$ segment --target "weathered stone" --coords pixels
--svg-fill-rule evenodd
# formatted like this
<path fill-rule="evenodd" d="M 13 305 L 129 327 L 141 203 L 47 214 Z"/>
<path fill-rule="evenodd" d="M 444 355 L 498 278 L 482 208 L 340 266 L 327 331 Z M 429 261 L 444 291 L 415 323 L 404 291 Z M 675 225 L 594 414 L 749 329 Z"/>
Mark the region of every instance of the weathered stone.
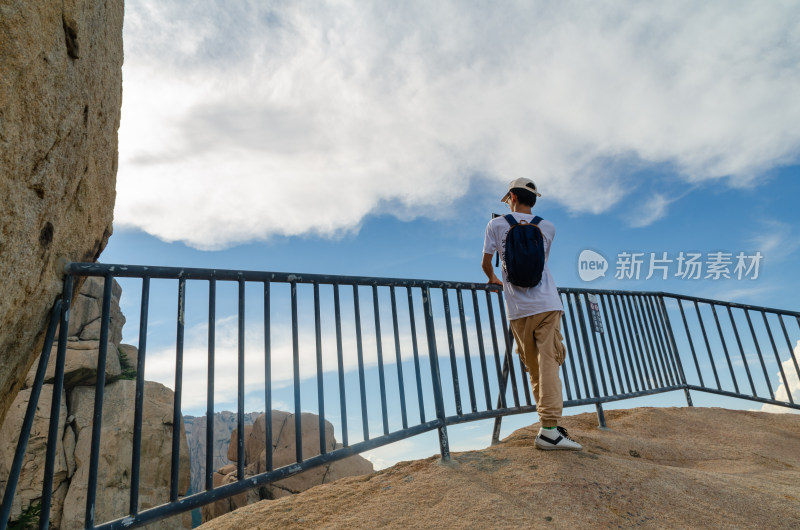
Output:
<path fill-rule="evenodd" d="M 261 499 L 276 499 L 304 491 L 312 487 L 344 477 L 371 473 L 374 469 L 370 462 L 357 455 L 327 465 L 318 467 L 262 487 L 258 493 Z M 295 415 L 282 411 L 272 411 L 272 424 L 273 470 L 296 462 L 295 438 Z M 245 426 L 245 476 L 249 477 L 267 471 L 266 416 L 262 414 L 256 420 L 252 426 Z M 304 412 L 301 416 L 302 448 L 303 460 L 320 454 L 320 443 L 319 416 Z M 207 521 L 214 517 L 254 502 L 252 493 L 248 498 L 241 495 L 217 502 L 203 510 L 203 520 Z M 215 475 L 215 482 L 228 483 L 236 479 L 237 465 L 229 465 L 219 469 Z M 325 442 L 326 450 L 333 450 L 338 447 L 334 437 L 333 425 L 326 421 L 324 425 Z M 233 461 L 237 456 L 237 428 L 231 434 L 228 456 Z"/>
<path fill-rule="evenodd" d="M 277 468 L 296 462 L 295 439 L 295 426 L 294 415 L 291 415 L 285 422 L 275 447 L 273 458 L 273 466 Z M 301 416 L 302 451 L 303 460 L 320 454 L 320 443 L 319 416 L 303 412 Z M 323 482 L 328 466 L 320 466 L 276 482 L 271 485 L 294 493 L 298 493 Z M 332 449 L 335 444 L 332 423 L 325 421 L 325 431 L 326 447 Z M 261 464 L 264 468 L 266 464 Z M 372 467 L 370 463 L 370 473 Z"/>
<path fill-rule="evenodd" d="M 40 503 L 41 497 L 45 462 L 44 458 L 49 428 L 51 403 L 53 392 L 53 385 L 44 385 L 41 392 L 23 464 L 12 507 L 10 520 L 14 522 L 28 505 Z M 0 429 L 0 498 L 4 493 L 27 406 L 32 391 L 28 389 L 20 392 L 14 401 Z M 57 445 L 53 489 L 54 493 L 67 480 L 69 473 L 68 459 L 65 455 L 65 446 L 59 438 Z M 58 433 L 63 433 L 67 415 L 66 398 L 62 392 Z M 60 513 L 61 507 L 58 496 L 53 497 L 53 510 Z"/>
<path fill-rule="evenodd" d="M 120 364 L 122 364 L 122 356 L 124 355 L 126 362 L 134 374 L 136 371 L 138 359 L 138 349 L 134 346 L 126 344 L 120 344 L 118 347 L 120 354 Z M 188 435 L 188 429 L 187 432 Z"/>
<path fill-rule="evenodd" d="M 184 423 L 189 447 L 191 466 L 191 487 L 193 492 L 203 491 L 205 487 L 206 449 L 206 439 L 207 417 L 184 416 Z M 219 469 L 230 463 L 227 455 L 232 432 L 235 430 L 238 421 L 236 412 L 222 411 L 214 414 L 213 457 L 212 469 Z M 262 414 L 258 412 L 251 412 L 244 415 L 244 421 L 246 425 L 251 425 Z M 121 349 L 126 345 L 121 345 Z"/>
<path fill-rule="evenodd" d="M 275 502 L 263 501 L 205 524 L 203 530 L 238 530 L 248 528 L 629 528 L 800 528 L 800 415 L 696 407 L 606 410 L 609 429 L 599 430 L 595 412 L 563 417 L 563 424 L 585 449 L 581 452 L 555 454 L 533 447 L 539 424 L 519 429 L 500 443 L 479 451 L 452 452 L 450 462 L 442 462 L 438 454 L 426 459 L 402 462 L 366 478 L 350 478 Z M 676 443 L 687 435 L 687 426 L 691 426 L 691 443 Z M 436 442 L 431 439 L 430 453 L 437 452 Z"/>
<path fill-rule="evenodd" d="M 228 448 L 227 456 L 229 460 L 238 463 L 239 459 L 238 452 L 238 427 L 232 431 L 230 441 Z M 247 455 L 247 442 L 250 438 L 252 431 L 252 425 L 245 425 L 244 431 L 245 451 L 245 455 Z M 247 458 L 245 456 L 245 463 L 247 462 Z"/>
<path fill-rule="evenodd" d="M 69 337 L 77 336 L 83 341 L 99 340 L 101 335 L 102 302 L 104 287 L 104 279 L 97 277 L 88 277 L 82 286 L 80 294 L 72 305 L 70 314 Z M 125 321 L 125 316 L 120 312 L 119 301 L 121 294 L 121 287 L 116 280 L 112 280 L 112 295 L 109 310 L 109 322 L 108 337 L 111 342 L 118 345 L 122 339 L 122 331 Z"/>
<path fill-rule="evenodd" d="M 120 380 L 107 386 L 104 393 L 101 444 L 103 450 L 99 463 L 95 519 L 99 521 L 107 521 L 126 515 L 128 510 L 133 434 L 133 411 L 131 405 L 135 398 L 136 381 Z M 169 501 L 172 434 L 173 392 L 159 383 L 146 382 L 144 390 L 143 424 L 139 499 L 141 508 L 154 506 Z M 71 392 L 69 409 L 75 416 L 74 427 L 77 434 L 75 457 L 77 465 L 64 506 L 64 529 L 83 528 L 90 453 L 91 432 L 95 387 L 77 387 Z M 189 455 L 182 421 L 180 435 L 179 495 L 185 495 L 189 487 Z M 184 524 L 187 518 L 177 516 L 151 526 L 153 528 L 175 528 Z"/>
<path fill-rule="evenodd" d="M 201 512 L 203 521 L 207 521 L 246 505 L 257 502 L 262 499 L 257 490 L 249 490 L 237 495 L 209 504 L 203 506 Z M 233 483 L 237 481 L 236 470 L 234 469 L 228 473 L 215 472 L 213 476 L 213 484 L 215 488 L 228 484 Z"/>
<path fill-rule="evenodd" d="M 26 0 L 0 0 L 0 176 L 0 277 L 4 279 L 0 308 L 0 422 L 4 417 L 40 349 L 51 305 L 62 290 L 63 261 L 95 261 L 105 246 L 112 229 L 117 163 L 117 132 L 120 120 L 123 1 L 68 0 L 64 2 L 30 2 Z"/>
<path fill-rule="evenodd" d="M 87 296 L 81 292 L 75 299 L 72 304 L 70 310 L 70 319 L 68 337 L 78 337 L 87 324 L 101 318 L 101 311 L 100 304 L 97 299 Z M 92 284 L 92 278 L 88 278 L 84 283 L 84 287 Z M 99 336 L 95 340 L 99 340 Z"/>
<path fill-rule="evenodd" d="M 73 342 L 69 342 L 65 357 L 65 366 L 64 385 L 68 388 L 80 385 L 93 385 L 96 381 L 99 349 L 72 349 Z M 117 349 L 110 341 L 107 346 L 106 369 L 106 381 L 111 381 L 121 373 L 121 369 Z M 55 378 L 55 368 L 57 360 L 57 346 L 54 346 L 51 352 L 45 377 L 45 383 L 52 383 Z M 29 388 L 33 384 L 38 363 L 36 363 L 29 372 L 24 385 Z"/>

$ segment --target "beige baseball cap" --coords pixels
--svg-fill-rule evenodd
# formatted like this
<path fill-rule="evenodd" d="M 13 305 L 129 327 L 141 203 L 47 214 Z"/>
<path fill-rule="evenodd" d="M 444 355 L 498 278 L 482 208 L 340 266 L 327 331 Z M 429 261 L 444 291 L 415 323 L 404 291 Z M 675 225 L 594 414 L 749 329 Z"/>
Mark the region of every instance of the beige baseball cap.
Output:
<path fill-rule="evenodd" d="M 510 191 L 515 188 L 519 188 L 526 189 L 532 192 L 537 197 L 541 197 L 541 195 L 538 191 L 533 181 L 529 179 L 525 178 L 518 178 L 510 182 L 509 186 L 509 190 L 501 199 L 502 202 L 506 202 L 510 196 Z"/>

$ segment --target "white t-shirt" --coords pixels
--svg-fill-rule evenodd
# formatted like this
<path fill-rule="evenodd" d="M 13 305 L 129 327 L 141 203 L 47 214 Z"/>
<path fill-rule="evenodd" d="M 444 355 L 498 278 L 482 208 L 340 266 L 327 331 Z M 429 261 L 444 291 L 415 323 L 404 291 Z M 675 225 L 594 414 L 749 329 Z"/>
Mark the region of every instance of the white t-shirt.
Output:
<path fill-rule="evenodd" d="M 503 287 L 508 319 L 513 320 L 550 311 L 563 311 L 563 306 L 555 283 L 547 265 L 551 243 L 555 236 L 555 226 L 547 220 L 542 220 L 538 225 L 543 234 L 545 254 L 545 262 L 541 282 L 534 287 L 521 287 L 508 283 L 504 269 L 502 275 Z M 501 260 L 504 259 L 506 237 L 511 227 L 503 216 L 492 219 L 487 226 L 483 250 L 484 254 L 492 254 L 499 250 Z M 511 213 L 518 222 L 525 221 L 529 222 L 536 216 L 532 214 L 518 213 Z"/>

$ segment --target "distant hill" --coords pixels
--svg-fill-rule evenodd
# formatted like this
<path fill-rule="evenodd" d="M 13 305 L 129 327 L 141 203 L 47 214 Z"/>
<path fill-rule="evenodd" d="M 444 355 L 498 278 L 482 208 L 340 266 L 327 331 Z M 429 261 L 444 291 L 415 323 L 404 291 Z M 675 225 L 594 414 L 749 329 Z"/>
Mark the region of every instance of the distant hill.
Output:
<path fill-rule="evenodd" d="M 203 530 L 254 528 L 487 528 L 510 527 L 601 528 L 642 526 L 652 528 L 800 528 L 800 415 L 703 408 L 640 408 L 605 411 L 610 431 L 597 430 L 594 413 L 566 417 L 562 424 L 585 446 L 584 452 L 543 452 L 533 448 L 538 424 L 518 430 L 495 447 L 454 454 L 451 463 L 440 463 L 438 456 L 399 464 L 367 476 L 346 478 L 277 500 L 259 502 L 220 517 L 202 526 Z"/>

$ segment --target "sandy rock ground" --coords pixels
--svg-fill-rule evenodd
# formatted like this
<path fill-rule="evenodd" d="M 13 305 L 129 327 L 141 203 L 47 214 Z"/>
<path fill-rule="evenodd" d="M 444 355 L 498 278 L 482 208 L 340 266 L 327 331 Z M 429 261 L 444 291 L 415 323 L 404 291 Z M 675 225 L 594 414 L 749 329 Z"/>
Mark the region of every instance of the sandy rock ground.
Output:
<path fill-rule="evenodd" d="M 523 527 L 590 528 L 632 527 L 661 528 L 800 528 L 800 415 L 741 411 L 711 408 L 643 408 L 605 412 L 610 431 L 599 431 L 594 413 L 565 417 L 562 423 L 585 448 L 583 452 L 543 452 L 533 448 L 538 424 L 518 430 L 496 446 L 477 451 L 453 453 L 451 462 L 443 464 L 437 456 L 423 460 L 401 463 L 371 475 L 347 478 L 289 497 L 250 505 L 202 525 L 202 529 L 285 528 L 519 528 Z"/>

